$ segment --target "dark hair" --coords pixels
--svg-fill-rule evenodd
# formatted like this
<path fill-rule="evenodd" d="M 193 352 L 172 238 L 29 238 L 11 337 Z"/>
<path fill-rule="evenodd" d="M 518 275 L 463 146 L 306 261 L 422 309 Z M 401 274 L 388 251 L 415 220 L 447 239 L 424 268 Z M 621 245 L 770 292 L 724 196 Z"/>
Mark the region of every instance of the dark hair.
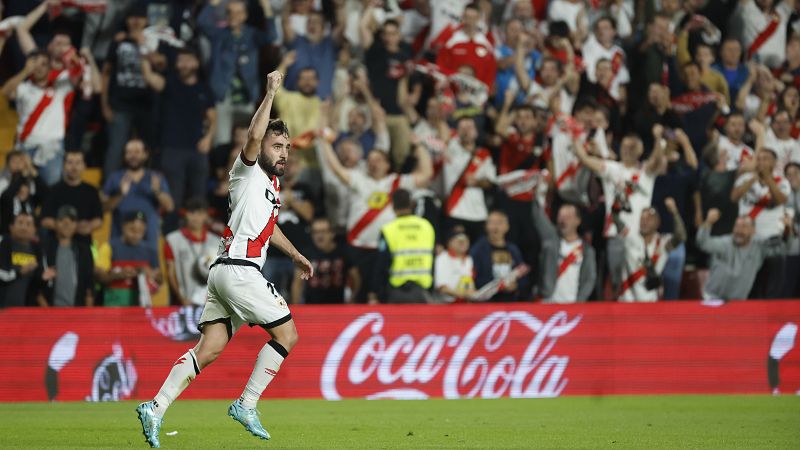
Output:
<path fill-rule="evenodd" d="M 65 151 L 63 157 L 63 161 L 66 161 L 68 156 L 73 155 L 80 155 L 85 162 L 85 156 L 82 151 L 74 149 L 73 150 L 69 150 Z"/>
<path fill-rule="evenodd" d="M 177 49 L 176 56 L 179 55 L 189 55 L 193 56 L 199 60 L 200 59 L 198 50 L 191 45 L 187 45 L 185 46 Z"/>
<path fill-rule="evenodd" d="M 692 61 L 687 62 L 681 66 L 681 69 L 682 71 L 688 68 L 689 67 L 693 66 L 699 70 L 701 70 L 700 67 L 700 65 L 694 60 L 690 60 Z"/>
<path fill-rule="evenodd" d="M 312 66 L 307 66 L 302 68 L 298 71 L 298 75 L 303 72 L 309 71 L 313 72 L 316 77 L 319 78 L 319 76 L 318 72 L 316 68 Z"/>
<path fill-rule="evenodd" d="M 596 31 L 599 23 L 602 21 L 606 21 L 609 22 L 613 29 L 615 30 L 617 29 L 616 22 L 612 17 L 604 15 L 595 20 L 594 26 L 594 30 Z"/>
<path fill-rule="evenodd" d="M 266 131 L 265 136 L 276 135 L 282 135 L 288 138 L 290 136 L 288 128 L 285 122 L 281 119 L 275 119 L 270 121 L 267 127 Z"/>
<path fill-rule="evenodd" d="M 10 150 L 6 155 L 6 166 L 8 165 L 12 158 L 19 156 L 22 156 L 26 153 L 20 150 Z"/>
<path fill-rule="evenodd" d="M 409 191 L 405 189 L 397 189 L 392 195 L 392 202 L 394 210 L 408 210 L 412 208 L 412 202 L 411 195 Z"/>
<path fill-rule="evenodd" d="M 574 203 L 570 202 L 565 202 L 560 205 L 559 210 L 565 207 L 570 207 L 574 209 L 576 215 L 581 223 L 583 222 L 583 215 L 582 210 L 580 206 Z"/>
<path fill-rule="evenodd" d="M 21 216 L 28 216 L 32 218 L 33 220 L 34 216 L 33 213 L 30 212 L 26 210 L 20 210 L 19 212 L 14 215 L 11 222 L 12 224 L 16 223 L 17 218 Z"/>
<path fill-rule="evenodd" d="M 477 2 L 474 2 L 467 4 L 464 9 L 472 9 L 480 13 L 480 8 L 478 3 Z"/>
<path fill-rule="evenodd" d="M 573 108 L 573 113 L 586 109 L 596 110 L 597 106 L 597 102 L 591 98 L 585 97 L 578 100 L 575 104 Z"/>
<path fill-rule="evenodd" d="M 784 174 L 786 174 L 787 173 L 789 168 L 794 167 L 800 170 L 800 163 L 799 163 L 795 161 L 789 161 L 791 162 L 787 163 L 784 169 Z"/>
<path fill-rule="evenodd" d="M 388 19 L 384 21 L 382 28 L 384 28 L 388 25 L 393 25 L 399 29 L 400 27 L 400 23 L 395 19 Z"/>
<path fill-rule="evenodd" d="M 543 58 L 542 58 L 540 67 L 543 67 L 545 63 L 546 63 L 550 62 L 555 64 L 558 71 L 560 74 L 563 70 L 563 65 L 561 61 L 555 58 L 548 56 Z"/>
<path fill-rule="evenodd" d="M 45 57 L 49 58 L 49 55 L 47 51 L 43 49 L 38 49 L 38 48 L 29 52 L 26 56 L 28 59 L 36 57 Z"/>
<path fill-rule="evenodd" d="M 522 103 L 524 104 L 519 104 L 514 106 L 512 109 L 513 112 L 524 111 L 526 110 L 532 112 L 530 113 L 535 115 L 535 108 L 531 105 L 527 103 Z"/>
<path fill-rule="evenodd" d="M 201 196 L 197 196 L 191 198 L 186 201 L 184 209 L 188 212 L 205 211 L 208 209 L 208 205 L 205 199 Z"/>

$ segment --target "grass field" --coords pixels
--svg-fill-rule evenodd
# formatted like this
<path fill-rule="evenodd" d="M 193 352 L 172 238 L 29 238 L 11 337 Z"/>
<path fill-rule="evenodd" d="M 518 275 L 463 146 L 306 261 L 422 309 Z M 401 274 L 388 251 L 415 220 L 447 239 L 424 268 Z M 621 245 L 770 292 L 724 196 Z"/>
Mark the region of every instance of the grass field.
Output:
<path fill-rule="evenodd" d="M 572 397 L 553 399 L 533 399 L 393 401 L 266 400 L 259 403 L 263 421 L 272 435 L 272 441 L 261 441 L 247 434 L 241 426 L 226 416 L 228 401 L 178 401 L 168 412 L 161 434 L 161 447 L 166 449 L 275 448 L 363 448 L 367 449 L 440 448 L 742 448 L 800 448 L 800 396 L 624 396 L 620 397 Z M 136 402 L 114 403 L 40 403 L 0 404 L 0 435 L 3 448 L 147 448 L 134 410 Z M 179 431 L 175 436 L 166 436 L 170 431 Z"/>

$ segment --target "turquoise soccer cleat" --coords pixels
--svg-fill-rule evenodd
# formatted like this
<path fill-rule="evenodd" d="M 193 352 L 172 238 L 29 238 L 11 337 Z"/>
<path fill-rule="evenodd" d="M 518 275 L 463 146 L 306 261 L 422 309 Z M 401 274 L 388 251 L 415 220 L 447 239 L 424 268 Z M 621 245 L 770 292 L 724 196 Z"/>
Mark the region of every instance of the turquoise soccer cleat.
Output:
<path fill-rule="evenodd" d="M 237 400 L 230 405 L 228 411 L 228 415 L 245 427 L 245 429 L 255 436 L 268 441 L 270 439 L 270 435 L 263 427 L 258 417 L 260 414 L 257 409 L 247 409 L 241 406 Z"/>
<path fill-rule="evenodd" d="M 141 421 L 143 433 L 147 443 L 153 448 L 160 448 L 159 434 L 163 420 L 163 418 L 157 416 L 153 410 L 153 402 L 149 401 L 140 404 L 136 409 L 140 421 Z"/>

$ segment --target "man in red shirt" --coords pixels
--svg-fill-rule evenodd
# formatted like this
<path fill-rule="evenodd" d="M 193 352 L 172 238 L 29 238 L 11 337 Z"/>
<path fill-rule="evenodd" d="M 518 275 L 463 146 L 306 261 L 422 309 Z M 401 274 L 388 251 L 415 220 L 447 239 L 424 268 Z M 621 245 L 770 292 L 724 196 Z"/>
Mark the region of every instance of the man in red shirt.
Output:
<path fill-rule="evenodd" d="M 481 32 L 479 25 L 481 14 L 476 3 L 465 6 L 461 26 L 450 31 L 446 29 L 432 46 L 441 45 L 436 62 L 445 73 L 456 72 L 461 66 L 468 66 L 474 69 L 476 78 L 483 82 L 490 90 L 495 80 L 497 67 L 493 45 L 485 33 Z"/>

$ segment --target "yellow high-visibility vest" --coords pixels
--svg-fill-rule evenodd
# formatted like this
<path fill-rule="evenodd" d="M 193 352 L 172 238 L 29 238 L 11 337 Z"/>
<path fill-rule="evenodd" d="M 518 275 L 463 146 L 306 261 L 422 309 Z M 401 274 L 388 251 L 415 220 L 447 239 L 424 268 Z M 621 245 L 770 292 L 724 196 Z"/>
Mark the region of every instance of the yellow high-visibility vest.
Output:
<path fill-rule="evenodd" d="M 427 290 L 433 285 L 433 265 L 434 261 L 433 254 L 435 243 L 435 232 L 430 222 L 423 218 L 413 215 L 404 215 L 384 226 L 381 230 L 392 257 L 389 275 L 389 283 L 394 287 L 399 287 L 408 281 L 414 282 Z"/>

